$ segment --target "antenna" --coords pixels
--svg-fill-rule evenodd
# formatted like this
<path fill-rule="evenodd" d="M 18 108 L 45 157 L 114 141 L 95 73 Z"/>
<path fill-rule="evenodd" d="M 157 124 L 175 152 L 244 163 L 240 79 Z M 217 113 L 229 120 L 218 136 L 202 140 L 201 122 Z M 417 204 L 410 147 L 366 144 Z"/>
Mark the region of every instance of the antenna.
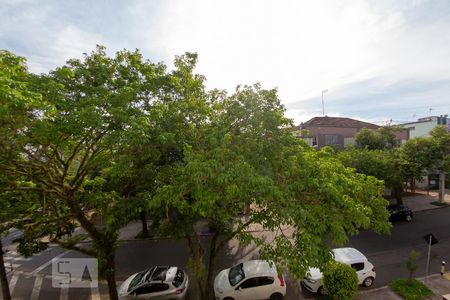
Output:
<path fill-rule="evenodd" d="M 324 89 L 326 90 L 322 90 L 322 112 L 323 116 L 325 116 L 324 109 L 324 105 L 323 94 L 329 91 L 327 90 L 329 89 Z"/>

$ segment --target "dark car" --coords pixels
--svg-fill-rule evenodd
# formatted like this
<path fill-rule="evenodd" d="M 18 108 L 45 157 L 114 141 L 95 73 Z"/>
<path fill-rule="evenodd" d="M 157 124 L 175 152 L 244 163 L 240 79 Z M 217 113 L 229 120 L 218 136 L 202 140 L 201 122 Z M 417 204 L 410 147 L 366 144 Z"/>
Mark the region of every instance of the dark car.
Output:
<path fill-rule="evenodd" d="M 408 222 L 412 221 L 413 217 L 413 213 L 411 209 L 408 207 L 404 205 L 394 204 L 395 205 L 390 205 L 386 208 L 390 214 L 390 216 L 389 220 L 392 221 L 400 220 L 404 220 Z"/>

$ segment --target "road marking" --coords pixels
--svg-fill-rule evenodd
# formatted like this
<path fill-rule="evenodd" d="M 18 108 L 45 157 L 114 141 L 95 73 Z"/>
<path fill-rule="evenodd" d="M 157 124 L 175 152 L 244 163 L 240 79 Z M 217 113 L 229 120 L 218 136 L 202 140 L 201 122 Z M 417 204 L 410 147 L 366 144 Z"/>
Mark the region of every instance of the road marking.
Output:
<path fill-rule="evenodd" d="M 101 300 L 99 290 L 98 284 L 96 287 L 91 287 L 91 300 Z"/>
<path fill-rule="evenodd" d="M 52 264 L 53 259 L 57 259 L 63 256 L 72 250 L 68 250 L 62 253 L 61 253 L 53 258 L 34 270 L 35 271 L 31 272 L 30 276 L 34 276 L 35 275 L 42 270 L 48 266 Z"/>
<path fill-rule="evenodd" d="M 12 271 L 17 268 L 21 266 L 21 264 L 17 264 L 8 262 L 5 262 L 4 265 L 6 270 Z"/>
<path fill-rule="evenodd" d="M 6 260 L 8 258 L 20 261 L 29 261 L 33 258 L 31 257 L 27 257 L 27 258 L 22 256 L 18 253 L 15 251 L 10 251 L 6 257 L 5 256 Z"/>
<path fill-rule="evenodd" d="M 9 283 L 10 294 L 12 295 L 14 289 L 18 280 L 19 276 L 18 274 L 14 274 L 11 279 Z"/>
<path fill-rule="evenodd" d="M 68 292 L 69 290 L 67 285 L 62 285 L 60 291 L 60 300 L 68 300 Z"/>
<path fill-rule="evenodd" d="M 36 275 L 35 281 L 32 292 L 30 300 L 38 300 L 40 290 L 42 285 L 43 277 L 44 276 L 39 275 L 37 277 Z"/>

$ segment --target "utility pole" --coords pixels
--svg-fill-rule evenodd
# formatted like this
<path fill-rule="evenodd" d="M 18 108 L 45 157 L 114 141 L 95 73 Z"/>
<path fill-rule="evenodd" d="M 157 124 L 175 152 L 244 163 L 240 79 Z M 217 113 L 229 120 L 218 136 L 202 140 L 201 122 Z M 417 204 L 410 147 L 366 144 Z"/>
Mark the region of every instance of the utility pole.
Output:
<path fill-rule="evenodd" d="M 323 116 L 325 116 L 324 107 L 324 102 L 323 97 L 324 93 L 328 92 L 328 89 L 324 89 L 326 90 L 322 90 L 322 112 Z"/>

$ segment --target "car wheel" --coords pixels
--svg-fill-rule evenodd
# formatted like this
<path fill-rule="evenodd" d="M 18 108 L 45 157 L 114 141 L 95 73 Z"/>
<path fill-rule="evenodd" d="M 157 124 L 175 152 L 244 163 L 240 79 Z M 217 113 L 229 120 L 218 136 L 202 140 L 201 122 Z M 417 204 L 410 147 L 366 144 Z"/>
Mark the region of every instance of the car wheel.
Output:
<path fill-rule="evenodd" d="M 367 277 L 363 282 L 363 286 L 368 287 L 372 286 L 374 279 L 373 277 Z"/>
<path fill-rule="evenodd" d="M 322 285 L 321 287 L 319 287 L 318 291 L 317 289 L 317 294 L 322 295 L 326 295 L 326 292 L 324 288 L 323 287 Z"/>
<path fill-rule="evenodd" d="M 407 215 L 406 217 L 406 221 L 409 222 L 413 221 L 412 220 L 412 215 Z"/>
<path fill-rule="evenodd" d="M 234 298 L 227 297 L 222 300 L 234 300 Z"/>
<path fill-rule="evenodd" d="M 283 298 L 282 294 L 278 293 L 275 293 L 270 296 L 270 300 L 282 300 Z"/>

